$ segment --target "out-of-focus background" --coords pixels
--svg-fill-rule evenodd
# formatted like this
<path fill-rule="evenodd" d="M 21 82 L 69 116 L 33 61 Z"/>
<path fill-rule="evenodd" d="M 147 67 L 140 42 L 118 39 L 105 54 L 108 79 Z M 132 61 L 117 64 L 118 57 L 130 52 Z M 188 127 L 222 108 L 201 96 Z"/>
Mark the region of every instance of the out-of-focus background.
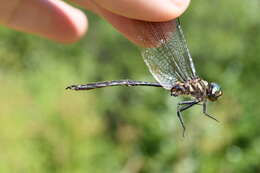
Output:
<path fill-rule="evenodd" d="M 0 172 L 4 172 L 95 173 L 190 173 L 196 172 L 203 173 L 247 173 L 260 172 L 260 37 L 260 0 L 243 1 L 231 0 L 208 1 L 198 0 L 192 2 L 189 8 L 182 18 L 182 26 L 199 75 L 209 81 L 216 81 L 223 87 L 224 95 L 218 102 L 209 104 L 209 112 L 216 117 L 222 123 L 217 123 L 201 114 L 201 107 L 195 107 L 184 113 L 187 128 L 186 137 L 182 139 L 182 129 L 176 116 L 176 104 L 180 99 L 171 97 L 167 91 L 159 88 L 142 88 L 118 87 L 95 90 L 87 92 L 78 92 L 68 91 L 63 88 L 71 84 L 100 81 L 101 80 L 130 79 L 150 81 L 154 80 L 145 65 L 140 55 L 138 48 L 121 36 L 105 21 L 92 14 L 88 13 L 90 26 L 87 36 L 78 43 L 71 45 L 63 45 L 33 36 L 20 33 L 1 27 L 0 34 Z"/>

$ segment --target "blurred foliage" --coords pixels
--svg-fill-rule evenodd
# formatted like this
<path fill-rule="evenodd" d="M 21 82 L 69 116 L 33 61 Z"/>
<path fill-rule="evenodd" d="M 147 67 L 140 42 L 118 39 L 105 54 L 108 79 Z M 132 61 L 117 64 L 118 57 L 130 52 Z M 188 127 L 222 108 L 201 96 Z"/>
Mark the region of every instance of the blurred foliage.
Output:
<path fill-rule="evenodd" d="M 156 88 L 134 88 L 118 87 L 86 92 L 65 91 L 67 85 L 78 83 L 92 82 L 101 80 L 130 79 L 153 81 L 136 47 L 120 35 L 107 23 L 96 16 L 89 14 L 90 29 L 86 37 L 76 44 L 70 45 L 62 45 L 33 36 L 9 30 L 5 28 L 0 28 L 0 81 L 1 85 L 0 96 L 0 172 L 22 172 L 105 173 L 115 172 L 126 173 L 224 173 L 228 172 L 245 173 L 260 172 L 260 115 L 259 99 L 260 95 L 260 0 L 241 1 L 233 0 L 206 1 L 198 0 L 192 2 L 189 9 L 182 17 L 182 25 L 198 72 L 204 79 L 217 82 L 222 85 L 224 96 L 216 103 L 209 105 L 209 112 L 215 115 L 222 123 L 218 124 L 202 115 L 200 106 L 185 112 L 185 117 L 187 129 L 186 137 L 182 139 L 182 130 L 176 115 L 176 104 L 179 100 L 170 96 L 167 91 Z"/>

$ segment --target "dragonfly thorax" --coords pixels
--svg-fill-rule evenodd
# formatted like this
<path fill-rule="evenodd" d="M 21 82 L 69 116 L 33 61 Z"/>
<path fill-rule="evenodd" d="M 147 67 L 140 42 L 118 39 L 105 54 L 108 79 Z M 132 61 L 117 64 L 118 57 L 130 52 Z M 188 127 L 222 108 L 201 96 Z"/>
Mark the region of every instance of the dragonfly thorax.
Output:
<path fill-rule="evenodd" d="M 189 95 L 196 98 L 199 101 L 204 101 L 207 99 L 209 99 L 211 101 L 215 101 L 223 94 L 219 85 L 215 83 L 209 83 L 206 81 L 199 78 L 197 78 L 195 79 L 189 80 L 185 82 L 176 82 L 174 86 L 173 86 L 171 90 L 171 94 L 172 96 Z"/>
<path fill-rule="evenodd" d="M 185 82 L 176 82 L 174 86 L 173 86 L 171 90 L 171 94 L 172 96 L 189 95 L 196 98 L 197 100 L 202 101 L 206 99 L 207 99 L 207 92 L 209 89 L 209 83 L 206 81 L 199 78 L 194 79 L 190 80 L 189 80 Z"/>

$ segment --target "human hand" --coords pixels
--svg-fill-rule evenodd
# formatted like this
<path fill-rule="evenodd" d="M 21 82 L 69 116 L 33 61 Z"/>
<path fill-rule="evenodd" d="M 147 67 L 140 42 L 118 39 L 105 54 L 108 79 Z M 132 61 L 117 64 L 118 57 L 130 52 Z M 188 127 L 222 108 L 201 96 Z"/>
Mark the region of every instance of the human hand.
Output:
<path fill-rule="evenodd" d="M 78 9 L 60 0 L 0 0 L 0 24 L 24 32 L 30 33 L 63 43 L 72 43 L 80 39 L 85 33 L 88 27 L 87 19 L 84 13 Z M 114 26 L 119 31 L 130 40 L 134 42 L 134 34 L 130 26 L 134 19 L 149 21 L 165 21 L 173 19 L 181 15 L 187 8 L 190 0 L 70 0 L 80 6 L 93 12 L 104 18 Z"/>

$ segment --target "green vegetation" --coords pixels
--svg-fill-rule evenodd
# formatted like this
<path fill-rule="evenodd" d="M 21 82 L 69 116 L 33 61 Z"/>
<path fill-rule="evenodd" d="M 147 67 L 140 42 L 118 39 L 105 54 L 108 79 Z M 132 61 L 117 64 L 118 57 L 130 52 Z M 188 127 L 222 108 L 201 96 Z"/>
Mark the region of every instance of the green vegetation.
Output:
<path fill-rule="evenodd" d="M 231 0 L 209 1 L 193 1 L 189 9 L 182 17 L 182 25 L 199 75 L 206 80 L 218 82 L 223 87 L 224 95 L 218 102 L 209 105 L 209 112 L 217 117 L 222 123 L 217 123 L 202 115 L 200 106 L 185 112 L 185 117 L 187 129 L 186 137 L 182 139 L 182 130 L 176 115 L 176 104 L 179 100 L 169 96 L 168 92 L 162 89 L 154 88 L 137 88 L 117 87 L 86 92 L 79 92 L 67 91 L 63 88 L 71 84 L 127 78 L 139 80 L 154 81 L 143 61 L 137 48 L 114 30 L 108 23 L 89 13 L 90 26 L 89 35 L 74 45 L 62 45 L 36 37 L 12 31 L 2 27 L 0 31 L 0 147 L 0 172 L 74 173 L 206 173 L 247 173 L 260 172 L 260 74 L 260 4 L 258 0 L 244 1 Z"/>

